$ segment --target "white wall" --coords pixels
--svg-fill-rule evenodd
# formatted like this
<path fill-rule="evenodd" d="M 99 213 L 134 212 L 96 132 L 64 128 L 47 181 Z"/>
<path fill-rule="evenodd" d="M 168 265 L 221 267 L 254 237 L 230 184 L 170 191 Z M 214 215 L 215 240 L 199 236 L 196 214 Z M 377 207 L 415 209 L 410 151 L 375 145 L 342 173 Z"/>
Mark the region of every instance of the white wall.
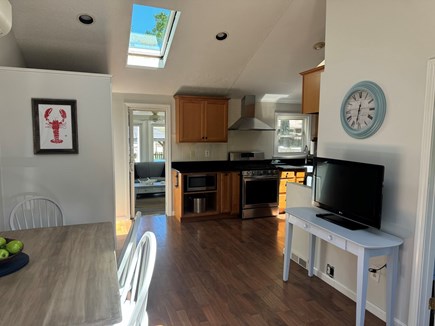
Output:
<path fill-rule="evenodd" d="M 7 35 L 0 38 L 0 66 L 17 67 L 25 67 L 25 63 L 23 57 L 14 37 L 13 32 L 13 28 Z"/>
<path fill-rule="evenodd" d="M 18 199 L 25 193 L 35 193 L 51 197 L 60 204 L 64 211 L 66 224 L 75 224 L 102 221 L 114 221 L 114 186 L 111 113 L 111 76 L 15 68 L 0 68 L 0 96 L 1 100 L 0 141 L 0 171 L 1 207 L 0 230 L 8 229 L 8 220 L 10 212 Z M 32 117 L 31 98 L 77 99 L 77 117 L 79 154 L 33 155 Z"/>
<path fill-rule="evenodd" d="M 327 4 L 326 37 L 326 69 L 322 76 L 320 106 L 318 155 L 381 164 L 385 166 L 385 175 L 382 229 L 405 239 L 400 251 L 400 273 L 397 297 L 396 318 L 406 325 L 408 317 L 409 298 L 417 199 L 420 147 L 427 61 L 435 55 L 435 42 L 432 42 L 435 23 L 433 16 L 435 9 L 435 1 L 416 1 L 408 2 L 388 0 L 383 1 L 369 0 L 364 2 L 353 0 L 348 1 L 328 0 Z M 387 112 L 383 125 L 377 133 L 368 139 L 360 140 L 353 139 L 344 132 L 340 122 L 339 112 L 342 99 L 350 87 L 361 80 L 371 80 L 380 85 L 384 91 L 387 102 Z M 356 261 L 352 255 L 348 255 L 332 247 L 322 248 L 325 260 L 318 262 L 320 268 L 324 271 L 327 262 L 335 265 L 336 280 L 349 289 L 355 290 Z M 368 300 L 384 310 L 385 279 L 382 273 L 380 284 L 368 292 Z"/>

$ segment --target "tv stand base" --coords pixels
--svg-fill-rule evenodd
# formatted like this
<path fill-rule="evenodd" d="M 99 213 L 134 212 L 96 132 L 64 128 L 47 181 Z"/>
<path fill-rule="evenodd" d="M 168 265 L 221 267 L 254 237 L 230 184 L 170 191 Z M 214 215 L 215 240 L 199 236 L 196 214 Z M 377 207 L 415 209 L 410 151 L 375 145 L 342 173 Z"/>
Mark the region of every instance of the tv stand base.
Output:
<path fill-rule="evenodd" d="M 365 309 L 367 290 L 369 261 L 371 257 L 378 256 L 387 256 L 387 284 L 386 325 L 390 326 L 394 325 L 394 319 L 395 289 L 397 285 L 398 267 L 398 260 L 399 246 L 403 243 L 402 239 L 375 229 L 368 229 L 352 231 L 338 226 L 323 219 L 316 218 L 316 213 L 323 213 L 321 210 L 313 207 L 286 208 L 286 228 L 283 273 L 283 281 L 288 281 L 290 265 L 292 240 L 293 234 L 293 224 L 310 233 L 309 242 L 308 275 L 313 277 L 313 272 L 315 257 L 315 253 L 316 237 L 317 237 L 337 247 L 358 256 L 357 267 L 357 289 L 356 312 L 356 326 L 364 326 Z"/>

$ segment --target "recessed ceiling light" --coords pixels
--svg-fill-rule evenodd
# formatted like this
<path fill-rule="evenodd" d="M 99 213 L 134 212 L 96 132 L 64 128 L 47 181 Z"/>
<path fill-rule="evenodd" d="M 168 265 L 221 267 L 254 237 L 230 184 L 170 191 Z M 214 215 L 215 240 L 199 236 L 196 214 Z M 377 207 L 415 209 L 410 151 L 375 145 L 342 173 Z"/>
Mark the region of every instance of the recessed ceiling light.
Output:
<path fill-rule="evenodd" d="M 79 21 L 84 24 L 87 25 L 89 25 L 93 23 L 94 21 L 93 17 L 87 14 L 82 14 L 78 16 Z"/>
<path fill-rule="evenodd" d="M 228 36 L 228 33 L 224 32 L 221 32 L 216 34 L 216 39 L 220 41 L 221 41 L 225 40 Z"/>
<path fill-rule="evenodd" d="M 325 46 L 325 42 L 318 42 L 313 45 L 313 49 L 318 50 L 323 49 Z"/>

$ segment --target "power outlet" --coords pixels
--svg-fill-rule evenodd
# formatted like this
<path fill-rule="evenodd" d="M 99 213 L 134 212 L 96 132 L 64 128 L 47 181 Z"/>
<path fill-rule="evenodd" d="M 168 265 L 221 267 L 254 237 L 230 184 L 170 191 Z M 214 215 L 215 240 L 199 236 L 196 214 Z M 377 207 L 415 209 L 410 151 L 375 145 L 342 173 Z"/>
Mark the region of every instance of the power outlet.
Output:
<path fill-rule="evenodd" d="M 210 155 L 210 151 L 209 150 L 205 150 L 205 156 L 207 159 Z"/>
<path fill-rule="evenodd" d="M 334 267 L 332 265 L 328 264 L 327 264 L 326 268 L 326 272 L 329 277 L 334 278 Z"/>
<path fill-rule="evenodd" d="M 369 272 L 370 274 L 371 280 L 372 278 L 375 282 L 379 283 L 380 281 L 380 271 L 375 272 L 377 273 Z"/>

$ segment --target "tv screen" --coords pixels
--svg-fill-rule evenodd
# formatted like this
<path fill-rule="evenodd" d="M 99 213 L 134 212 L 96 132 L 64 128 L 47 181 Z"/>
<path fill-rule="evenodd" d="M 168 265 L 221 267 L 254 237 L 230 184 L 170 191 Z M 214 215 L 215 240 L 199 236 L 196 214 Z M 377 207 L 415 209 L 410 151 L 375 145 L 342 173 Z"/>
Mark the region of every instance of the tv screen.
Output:
<path fill-rule="evenodd" d="M 367 227 L 380 228 L 381 224 L 382 202 L 382 194 L 384 174 L 384 166 L 379 165 L 347 161 L 328 158 L 316 157 L 314 160 L 314 171 L 313 202 L 314 206 L 324 209 L 332 213 L 318 214 L 318 216 L 340 225 L 351 229 L 355 229 Z"/>

